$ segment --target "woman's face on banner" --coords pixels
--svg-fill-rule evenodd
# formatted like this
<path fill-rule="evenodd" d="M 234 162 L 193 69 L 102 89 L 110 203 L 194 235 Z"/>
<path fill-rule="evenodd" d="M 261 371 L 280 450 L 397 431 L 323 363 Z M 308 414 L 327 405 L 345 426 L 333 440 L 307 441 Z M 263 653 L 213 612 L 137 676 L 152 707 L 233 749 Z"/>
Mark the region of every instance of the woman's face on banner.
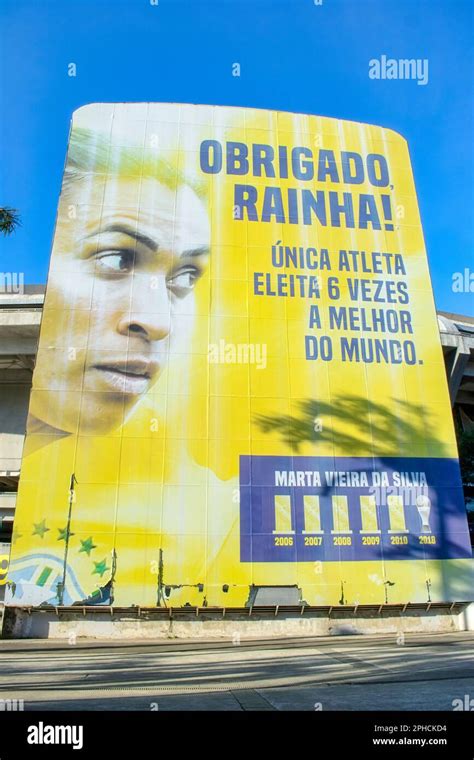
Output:
<path fill-rule="evenodd" d="M 35 375 L 35 389 L 43 392 L 32 394 L 30 413 L 33 420 L 66 432 L 80 431 L 90 433 L 107 433 L 122 424 L 140 398 L 155 383 L 165 366 L 171 343 L 176 351 L 176 342 L 187 337 L 192 326 L 194 307 L 194 287 L 207 267 L 210 244 L 210 231 L 207 210 L 194 191 L 185 183 L 174 191 L 152 178 L 108 177 L 105 183 L 98 177 L 91 179 L 73 179 L 61 206 L 49 278 L 43 329 L 47 332 L 42 346 L 52 346 L 39 354 Z M 173 316 L 185 315 L 186 335 L 176 335 L 173 329 Z M 98 197 L 104 191 L 104 205 L 84 205 L 89 199 Z M 88 182 L 86 195 L 83 184 Z"/>

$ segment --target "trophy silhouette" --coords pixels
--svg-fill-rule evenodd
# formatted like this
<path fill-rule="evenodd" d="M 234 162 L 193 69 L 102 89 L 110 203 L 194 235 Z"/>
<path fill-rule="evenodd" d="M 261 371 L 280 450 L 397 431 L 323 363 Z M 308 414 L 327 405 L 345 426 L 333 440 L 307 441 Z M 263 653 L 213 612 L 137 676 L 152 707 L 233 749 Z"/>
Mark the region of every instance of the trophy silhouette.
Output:
<path fill-rule="evenodd" d="M 416 499 L 417 510 L 419 514 L 422 521 L 422 533 L 431 533 L 431 527 L 430 529 L 429 519 L 431 507 L 431 502 L 428 496 L 424 495 L 419 495 Z"/>

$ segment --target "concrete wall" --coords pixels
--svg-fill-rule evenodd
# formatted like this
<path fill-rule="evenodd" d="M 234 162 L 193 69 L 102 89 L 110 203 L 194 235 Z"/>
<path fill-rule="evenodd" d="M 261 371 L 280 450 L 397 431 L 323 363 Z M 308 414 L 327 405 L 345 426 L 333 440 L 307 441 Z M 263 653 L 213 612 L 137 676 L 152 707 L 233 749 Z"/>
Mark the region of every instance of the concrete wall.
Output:
<path fill-rule="evenodd" d="M 474 630 L 474 603 L 458 614 L 436 611 L 410 611 L 405 614 L 383 611 L 379 614 L 375 611 L 354 615 L 338 609 L 331 614 L 305 613 L 308 617 L 303 617 L 298 613 L 275 617 L 272 613 L 247 617 L 227 611 L 225 617 L 218 611 L 201 619 L 194 613 L 183 614 L 181 610 L 176 618 L 154 617 L 152 613 L 143 612 L 138 620 L 136 613 L 103 611 L 99 613 L 88 610 L 85 617 L 79 610 L 75 613 L 36 609 L 29 612 L 23 608 L 4 608 L 3 638 L 45 638 L 70 641 L 76 638 L 141 640 L 167 638 L 191 638 L 231 640 L 278 637 L 405 633 L 441 633 L 468 630 Z"/>
<path fill-rule="evenodd" d="M 0 378 L 0 471 L 19 471 L 21 467 L 21 461 L 28 408 L 31 385 L 31 381 L 19 384 L 9 383 L 3 383 Z"/>
<path fill-rule="evenodd" d="M 31 386 L 32 375 L 40 328 L 43 293 L 26 293 L 17 294 L 0 293 L 0 472 L 19 471 L 21 467 L 21 460 Z"/>

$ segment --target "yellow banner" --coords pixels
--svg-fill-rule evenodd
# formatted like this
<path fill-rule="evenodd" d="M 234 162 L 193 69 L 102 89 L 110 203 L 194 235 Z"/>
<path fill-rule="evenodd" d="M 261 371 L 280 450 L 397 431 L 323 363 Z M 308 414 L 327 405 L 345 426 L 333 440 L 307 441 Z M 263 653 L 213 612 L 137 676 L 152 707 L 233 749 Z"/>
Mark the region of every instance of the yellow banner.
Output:
<path fill-rule="evenodd" d="M 74 113 L 57 219 L 28 422 L 7 591 L 9 604 L 245 605 L 259 587 L 272 587 L 275 600 L 289 586 L 307 604 L 350 604 L 468 599 L 472 593 L 471 557 L 448 391 L 419 213 L 406 141 L 390 129 L 316 116 L 253 109 L 154 103 L 87 105 Z"/>

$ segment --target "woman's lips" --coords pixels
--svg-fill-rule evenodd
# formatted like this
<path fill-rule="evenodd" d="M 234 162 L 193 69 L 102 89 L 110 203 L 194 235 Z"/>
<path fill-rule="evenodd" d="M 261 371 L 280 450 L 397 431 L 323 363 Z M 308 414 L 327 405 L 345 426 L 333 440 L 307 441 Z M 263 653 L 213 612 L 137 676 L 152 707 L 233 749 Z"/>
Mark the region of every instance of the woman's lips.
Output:
<path fill-rule="evenodd" d="M 159 367 L 158 363 L 147 359 L 130 359 L 128 360 L 112 360 L 102 363 L 97 363 L 91 366 L 93 369 L 99 372 L 102 380 L 108 385 L 110 389 L 119 392 L 130 395 L 139 395 L 143 393 L 147 390 L 158 371 Z"/>

